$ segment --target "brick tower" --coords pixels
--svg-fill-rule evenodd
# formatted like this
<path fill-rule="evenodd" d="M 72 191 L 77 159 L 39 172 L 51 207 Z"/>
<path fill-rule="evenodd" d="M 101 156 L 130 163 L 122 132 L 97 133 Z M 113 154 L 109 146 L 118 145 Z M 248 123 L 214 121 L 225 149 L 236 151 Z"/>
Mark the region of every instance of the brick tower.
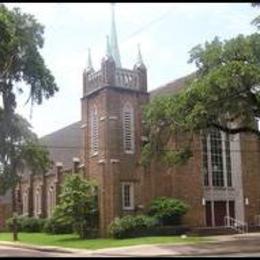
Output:
<path fill-rule="evenodd" d="M 111 39 L 107 38 L 107 49 L 106 54 L 101 63 L 101 69 L 96 72 L 93 68 L 89 51 L 88 65 L 83 74 L 82 120 L 82 128 L 84 132 L 84 150 L 83 154 L 85 169 L 85 177 L 88 179 L 96 179 L 99 189 L 99 218 L 100 234 L 104 237 L 107 233 L 108 225 L 112 222 L 114 218 L 127 214 L 133 214 L 137 209 L 139 188 L 137 187 L 139 182 L 138 172 L 142 169 L 137 165 L 140 158 L 140 150 L 142 131 L 142 111 L 143 105 L 148 102 L 149 95 L 147 92 L 147 75 L 146 68 L 143 62 L 139 46 L 138 47 L 138 59 L 132 70 L 122 68 L 116 34 L 114 11 L 114 7 L 112 4 L 112 20 Z"/>

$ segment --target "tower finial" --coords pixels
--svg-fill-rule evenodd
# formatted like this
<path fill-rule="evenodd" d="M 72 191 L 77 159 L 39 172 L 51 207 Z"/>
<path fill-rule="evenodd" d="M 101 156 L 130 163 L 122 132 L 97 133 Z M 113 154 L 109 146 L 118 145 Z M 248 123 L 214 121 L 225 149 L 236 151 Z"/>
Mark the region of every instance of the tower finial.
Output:
<path fill-rule="evenodd" d="M 143 61 L 140 48 L 140 43 L 138 43 L 137 46 L 138 51 L 138 55 L 137 59 L 138 63 L 143 63 Z"/>
<path fill-rule="evenodd" d="M 111 3 L 112 22 L 111 25 L 111 53 L 115 61 L 116 65 L 116 67 L 121 67 L 121 63 L 119 50 L 117 40 L 116 26 L 115 21 L 115 14 L 114 9 L 115 3 Z"/>
<path fill-rule="evenodd" d="M 86 70 L 88 71 L 92 71 L 93 69 L 91 55 L 91 51 L 89 47 L 88 49 L 88 57 L 87 66 Z"/>
<path fill-rule="evenodd" d="M 146 69 L 146 68 L 143 61 L 140 48 L 140 44 L 138 42 L 137 49 L 138 49 L 137 60 L 136 65 L 135 63 L 134 68 L 137 68 Z"/>

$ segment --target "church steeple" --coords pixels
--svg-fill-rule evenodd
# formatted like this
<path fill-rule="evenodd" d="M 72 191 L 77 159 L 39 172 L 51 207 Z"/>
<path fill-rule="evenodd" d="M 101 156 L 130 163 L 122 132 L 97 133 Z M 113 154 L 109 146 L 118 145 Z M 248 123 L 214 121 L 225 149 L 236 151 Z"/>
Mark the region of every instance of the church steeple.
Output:
<path fill-rule="evenodd" d="M 115 61 L 116 65 L 116 67 L 121 68 L 121 63 L 119 50 L 118 46 L 117 37 L 116 29 L 115 18 L 115 14 L 114 9 L 115 3 L 111 3 L 111 11 L 112 15 L 111 32 L 111 53 Z"/>

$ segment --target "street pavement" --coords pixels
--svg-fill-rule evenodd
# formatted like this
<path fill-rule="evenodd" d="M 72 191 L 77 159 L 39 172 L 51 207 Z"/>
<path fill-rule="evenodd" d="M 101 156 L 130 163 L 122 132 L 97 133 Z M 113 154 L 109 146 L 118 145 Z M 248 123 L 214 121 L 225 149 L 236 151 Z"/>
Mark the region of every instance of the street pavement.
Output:
<path fill-rule="evenodd" d="M 208 257 L 224 256 L 231 257 L 260 256 L 260 233 L 249 233 L 249 234 L 217 236 L 211 237 L 215 240 L 206 243 L 192 244 L 186 244 L 178 245 L 174 244 L 154 245 L 142 245 L 127 247 L 110 248 L 106 249 L 92 250 L 82 250 L 53 247 L 33 246 L 3 242 L 0 241 L 0 257 L 12 257 L 10 256 L 19 257 L 161 257 L 193 256 Z"/>
<path fill-rule="evenodd" d="M 0 257 L 68 257 L 72 254 L 65 253 L 49 252 L 40 251 L 35 249 L 22 248 L 18 247 L 19 248 L 12 247 L 10 246 L 0 245 Z"/>

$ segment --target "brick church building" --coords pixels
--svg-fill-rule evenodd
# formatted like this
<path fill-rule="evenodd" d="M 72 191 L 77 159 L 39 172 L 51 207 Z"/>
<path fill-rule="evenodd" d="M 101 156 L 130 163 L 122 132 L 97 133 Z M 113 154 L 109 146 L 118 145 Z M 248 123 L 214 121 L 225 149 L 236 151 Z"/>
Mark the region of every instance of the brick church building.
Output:
<path fill-rule="evenodd" d="M 259 224 L 260 206 L 260 144 L 255 136 L 246 134 L 238 134 L 233 136 L 214 130 L 210 131 L 209 135 L 195 138 L 192 145 L 195 153 L 185 166 L 166 168 L 161 163 L 154 161 L 148 169 L 144 169 L 139 163 L 142 145 L 146 138 L 143 131 L 142 122 L 143 107 L 156 96 L 176 93 L 185 87 L 185 81 L 194 75 L 189 75 L 171 82 L 150 92 L 147 91 L 147 70 L 138 47 L 138 60 L 131 70 L 122 68 L 121 64 L 113 13 L 111 34 L 107 42 L 107 52 L 101 63 L 101 68 L 95 72 L 91 62 L 90 51 L 88 58 L 88 64 L 83 73 L 83 89 L 81 101 L 81 120 L 42 138 L 41 143 L 49 148 L 51 158 L 54 163 L 53 167 L 47 174 L 34 176 L 29 173 L 25 174 L 17 187 L 17 193 L 20 203 L 20 214 L 39 217 L 50 217 L 58 200 L 61 184 L 65 175 L 72 170 L 83 173 L 85 179 L 95 179 L 98 184 L 99 226 L 101 235 L 105 235 L 108 227 L 115 217 L 145 212 L 150 202 L 158 196 L 165 196 L 177 198 L 186 202 L 191 207 L 183 219 L 184 225 L 195 227 L 212 227 L 224 225 L 224 217 L 229 216 L 252 225 Z M 172 143 L 178 142 L 178 137 L 174 137 Z"/>

